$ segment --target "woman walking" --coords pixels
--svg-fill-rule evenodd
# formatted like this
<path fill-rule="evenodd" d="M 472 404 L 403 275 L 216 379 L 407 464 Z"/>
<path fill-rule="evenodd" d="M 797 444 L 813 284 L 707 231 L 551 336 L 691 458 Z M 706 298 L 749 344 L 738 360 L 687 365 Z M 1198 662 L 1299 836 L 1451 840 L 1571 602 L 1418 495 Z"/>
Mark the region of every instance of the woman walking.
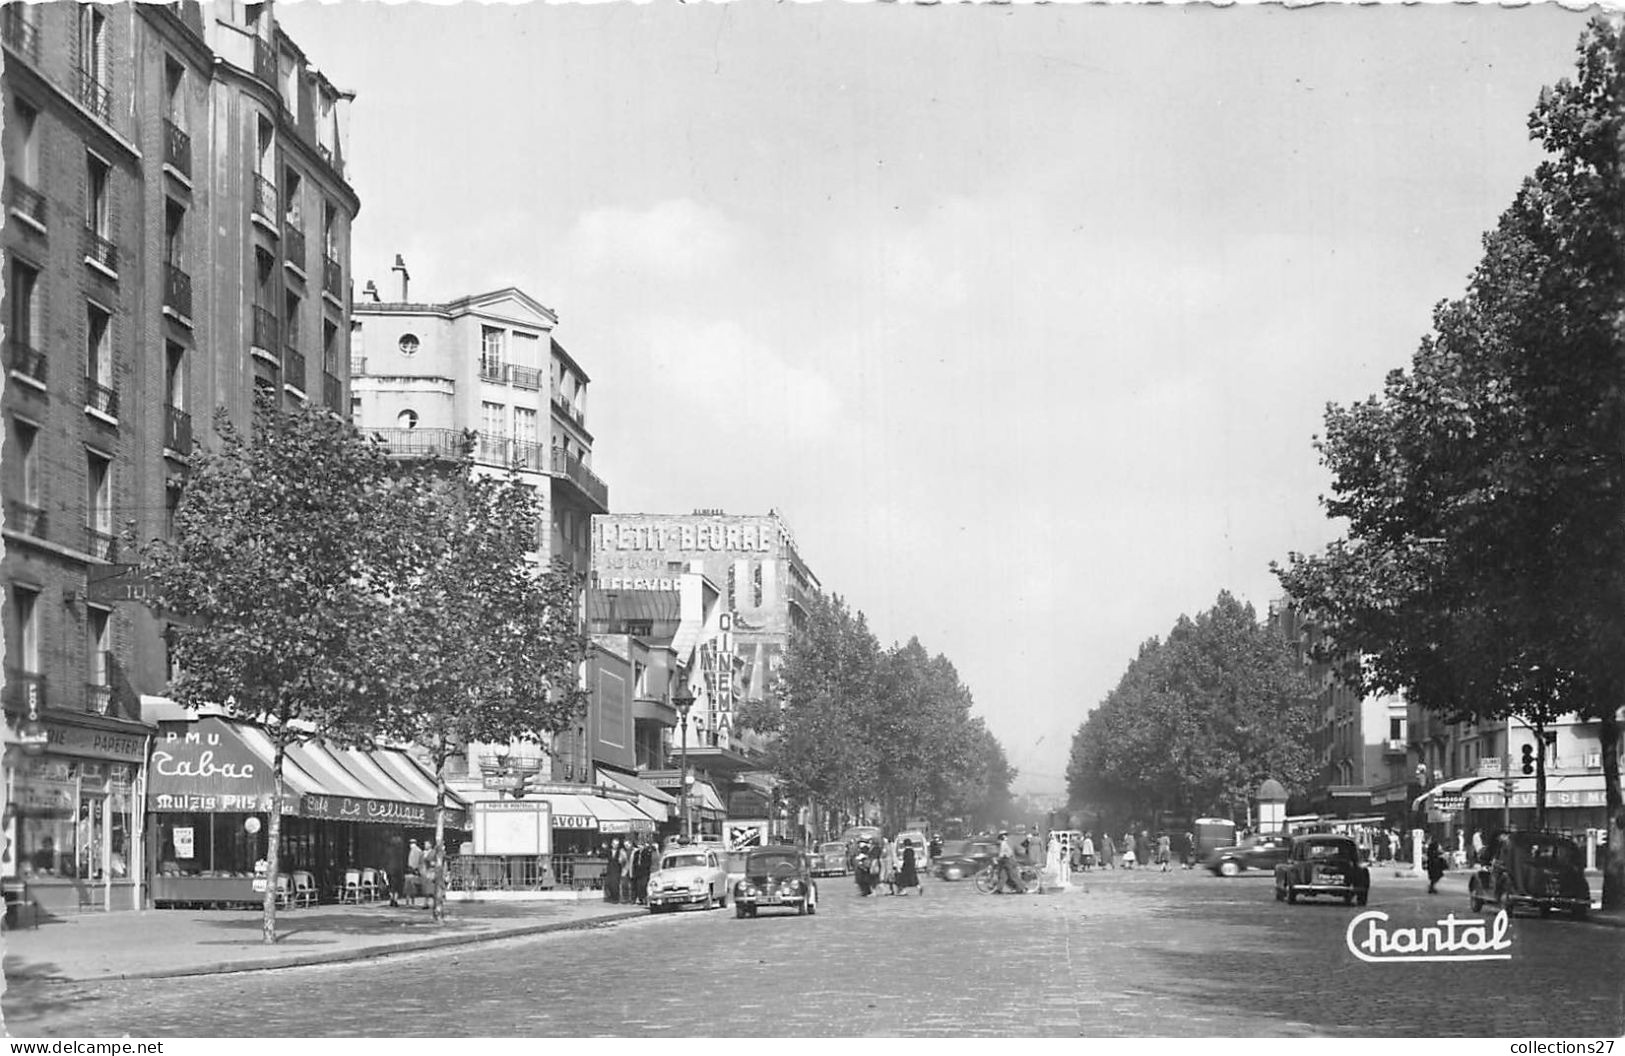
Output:
<path fill-rule="evenodd" d="M 1116 849 L 1113 841 L 1109 833 L 1102 831 L 1102 863 L 1104 869 L 1116 869 Z"/>
<path fill-rule="evenodd" d="M 923 897 L 923 889 L 918 874 L 914 847 L 911 842 L 905 844 L 903 852 L 902 863 L 895 879 L 896 887 L 899 894 L 906 893 L 910 888 L 914 889 Z"/>
<path fill-rule="evenodd" d="M 1082 841 L 1082 853 L 1081 857 L 1082 871 L 1086 872 L 1090 871 L 1094 863 L 1095 849 L 1091 834 L 1084 834 Z"/>
<path fill-rule="evenodd" d="M 1156 859 L 1160 866 L 1160 871 L 1165 872 L 1169 871 L 1171 855 L 1171 840 L 1167 833 L 1163 833 L 1158 836 L 1156 852 Z"/>
<path fill-rule="evenodd" d="M 1427 875 L 1429 879 L 1428 894 L 1437 894 L 1436 885 L 1445 874 L 1446 870 L 1445 858 L 1436 839 L 1430 841 L 1425 856 Z"/>
<path fill-rule="evenodd" d="M 1122 864 L 1125 869 L 1132 870 L 1139 860 L 1135 849 L 1136 845 L 1132 831 L 1124 833 L 1123 844 Z"/>

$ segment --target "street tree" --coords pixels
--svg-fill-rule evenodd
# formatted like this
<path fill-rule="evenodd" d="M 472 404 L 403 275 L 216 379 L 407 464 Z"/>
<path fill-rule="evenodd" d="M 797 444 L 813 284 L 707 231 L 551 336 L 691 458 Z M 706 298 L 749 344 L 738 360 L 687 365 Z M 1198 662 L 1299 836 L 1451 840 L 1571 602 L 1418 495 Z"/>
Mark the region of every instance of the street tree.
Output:
<path fill-rule="evenodd" d="M 190 478 L 176 513 L 174 538 L 149 544 L 142 553 L 160 610 L 175 618 L 171 633 L 177 671 L 169 694 L 185 708 L 220 705 L 232 716 L 261 724 L 274 749 L 265 867 L 262 934 L 265 943 L 276 942 L 276 901 L 286 753 L 296 743 L 323 739 L 364 745 L 378 726 L 382 703 L 397 686 L 383 647 L 387 613 L 409 548 L 411 529 L 396 467 L 348 423 L 322 408 L 279 409 L 271 396 L 256 400 L 251 432 L 244 436 L 222 411 L 215 416 L 219 447 L 193 453 Z"/>
<path fill-rule="evenodd" d="M 540 746 L 571 723 L 587 704 L 577 676 L 588 646 L 579 621 L 580 578 L 565 562 L 542 563 L 537 535 L 546 524 L 534 490 L 515 475 L 480 475 L 466 455 L 460 461 L 418 462 L 409 495 L 418 529 L 402 589 L 395 592 L 384 637 L 399 684 L 381 721 L 384 733 L 427 751 L 437 781 L 435 859 L 444 862 L 448 760 L 475 744 L 509 745 L 518 742 Z M 438 869 L 431 901 L 436 922 L 443 920 L 445 869 Z"/>
<path fill-rule="evenodd" d="M 1347 679 L 1370 689 L 1405 691 L 1415 703 L 1447 721 L 1519 718 L 1540 737 L 1558 716 L 1571 713 L 1599 724 L 1611 847 L 1625 846 L 1618 765 L 1620 706 L 1625 694 L 1625 474 L 1625 62 L 1618 16 L 1596 16 L 1580 41 L 1576 76 L 1542 92 L 1528 127 L 1548 153 L 1490 233 L 1463 298 L 1440 305 L 1408 371 L 1392 371 L 1381 395 L 1349 407 L 1328 407 L 1325 436 L 1315 442 L 1334 479 L 1326 514 L 1347 520 L 1346 535 L 1318 555 L 1290 554 L 1280 580 L 1344 653 Z M 1610 855 L 1604 879 L 1604 904 L 1625 904 L 1625 855 Z"/>

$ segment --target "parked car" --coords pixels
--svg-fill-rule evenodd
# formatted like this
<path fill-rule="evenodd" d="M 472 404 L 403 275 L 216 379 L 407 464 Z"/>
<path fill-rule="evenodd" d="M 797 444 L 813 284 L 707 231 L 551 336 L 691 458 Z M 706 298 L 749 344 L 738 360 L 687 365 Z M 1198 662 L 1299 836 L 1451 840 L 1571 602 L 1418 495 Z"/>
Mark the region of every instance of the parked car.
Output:
<path fill-rule="evenodd" d="M 733 891 L 736 918 L 755 917 L 761 908 L 793 908 L 801 915 L 815 914 L 817 910 L 818 895 L 816 882 L 812 875 L 810 856 L 794 847 L 775 846 L 751 851 L 746 862 L 744 877 L 735 884 Z"/>
<path fill-rule="evenodd" d="M 952 881 L 973 877 L 997 858 L 998 844 L 984 840 L 948 840 L 943 843 L 942 852 L 932 860 L 931 868 L 932 874 L 940 879 Z"/>
<path fill-rule="evenodd" d="M 847 854 L 847 845 L 838 841 L 830 841 L 818 845 L 812 863 L 814 876 L 844 876 L 850 872 Z"/>
<path fill-rule="evenodd" d="M 898 833 L 892 844 L 893 868 L 901 868 L 905 846 L 912 845 L 915 850 L 916 868 L 923 873 L 928 867 L 928 842 L 925 833 L 920 830 L 906 830 Z"/>
<path fill-rule="evenodd" d="M 1476 912 L 1488 903 L 1511 911 L 1520 906 L 1534 907 L 1545 917 L 1554 909 L 1568 913 L 1576 919 L 1585 919 L 1590 909 L 1591 898 L 1589 884 L 1584 874 L 1584 854 L 1573 841 L 1561 835 L 1538 832 L 1497 833 L 1482 854 L 1480 867 L 1469 880 L 1470 907 Z"/>
<path fill-rule="evenodd" d="M 1275 866 L 1286 860 L 1291 846 L 1290 837 L 1248 837 L 1236 846 L 1222 847 L 1211 850 L 1203 860 L 1203 865 L 1217 875 L 1232 877 L 1250 869 L 1273 872 Z"/>
<path fill-rule="evenodd" d="M 651 914 L 678 909 L 684 905 L 697 904 L 708 910 L 717 905 L 726 906 L 729 889 L 721 851 L 711 847 L 692 846 L 675 848 L 663 854 L 658 868 L 650 877 L 648 889 L 648 903 Z"/>
<path fill-rule="evenodd" d="M 1370 885 L 1370 872 L 1362 863 L 1362 853 L 1353 838 L 1344 835 L 1316 834 L 1292 840 L 1287 860 L 1274 867 L 1276 900 L 1295 903 L 1299 897 L 1326 896 L 1341 897 L 1345 904 L 1367 905 Z"/>

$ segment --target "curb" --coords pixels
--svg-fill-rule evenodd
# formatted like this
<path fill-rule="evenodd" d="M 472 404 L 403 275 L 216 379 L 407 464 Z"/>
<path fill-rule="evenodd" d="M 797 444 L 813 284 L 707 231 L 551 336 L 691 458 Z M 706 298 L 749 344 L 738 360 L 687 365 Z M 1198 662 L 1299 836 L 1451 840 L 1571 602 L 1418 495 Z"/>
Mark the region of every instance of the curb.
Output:
<path fill-rule="evenodd" d="M 193 977 L 207 975 L 222 975 L 368 960 L 400 954 L 552 932 L 581 929 L 644 916 L 644 912 L 619 911 L 574 920 L 408 940 L 341 951 L 274 956 L 255 960 L 219 962 L 87 976 L 36 975 L 28 973 L 8 974 L 11 983 L 36 982 L 50 984 L 87 983 Z"/>

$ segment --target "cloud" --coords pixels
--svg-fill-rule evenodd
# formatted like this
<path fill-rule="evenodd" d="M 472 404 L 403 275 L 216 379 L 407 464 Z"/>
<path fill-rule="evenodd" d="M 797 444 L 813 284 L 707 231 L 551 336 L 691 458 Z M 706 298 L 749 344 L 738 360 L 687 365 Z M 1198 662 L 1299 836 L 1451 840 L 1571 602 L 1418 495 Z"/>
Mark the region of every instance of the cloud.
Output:
<path fill-rule="evenodd" d="M 664 201 L 642 211 L 615 207 L 593 209 L 581 215 L 562 245 L 568 258 L 584 271 L 630 273 L 662 280 L 700 279 L 714 276 L 734 264 L 740 250 L 741 236 L 733 222 L 717 211 L 686 198 Z"/>

